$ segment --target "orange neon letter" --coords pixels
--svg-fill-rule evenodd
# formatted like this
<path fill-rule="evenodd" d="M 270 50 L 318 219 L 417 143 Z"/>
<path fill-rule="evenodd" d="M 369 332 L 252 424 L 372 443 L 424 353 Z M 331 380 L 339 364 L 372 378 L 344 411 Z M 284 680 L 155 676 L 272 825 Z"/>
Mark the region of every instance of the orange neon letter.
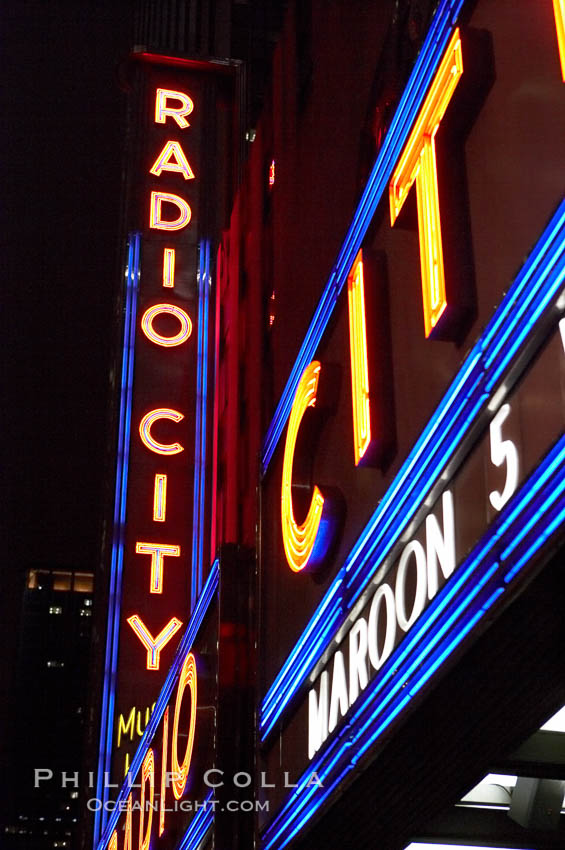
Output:
<path fill-rule="evenodd" d="M 176 545 L 168 545 L 136 542 L 136 554 L 149 554 L 151 557 L 151 570 L 150 593 L 162 593 L 164 560 L 165 556 L 180 557 L 180 546 Z"/>
<path fill-rule="evenodd" d="M 187 313 L 182 309 L 173 305 L 162 303 L 147 309 L 143 315 L 141 322 L 141 326 L 144 333 L 148 339 L 158 345 L 165 347 L 172 347 L 180 345 L 186 341 L 190 336 L 192 331 L 192 323 Z M 177 334 L 170 337 L 157 333 L 153 327 L 153 321 L 159 314 L 169 314 L 174 316 L 180 322 L 180 328 Z"/>
<path fill-rule="evenodd" d="M 564 0 L 553 0 L 554 11 L 559 52 L 562 76 L 563 81 L 565 82 L 565 4 Z"/>
<path fill-rule="evenodd" d="M 177 194 L 152 191 L 150 203 L 150 228 L 171 231 L 175 231 L 180 230 L 188 225 L 191 219 L 191 209 L 188 203 Z M 164 220 L 162 217 L 162 203 L 167 203 L 176 206 L 179 212 L 177 219 L 171 220 Z"/>
<path fill-rule="evenodd" d="M 195 660 L 193 654 L 189 653 L 183 665 L 179 679 L 176 699 L 172 732 L 171 767 L 173 778 L 173 790 L 175 798 L 179 800 L 183 795 L 186 785 L 190 765 L 195 733 L 197 693 L 197 674 Z M 179 767 L 178 756 L 178 728 L 183 695 L 187 685 L 190 690 L 191 707 L 190 712 L 190 722 L 185 753 L 182 763 Z"/>
<path fill-rule="evenodd" d="M 154 638 L 148 630 L 141 619 L 138 615 L 133 615 L 127 619 L 127 621 L 143 645 L 147 650 L 147 660 L 146 665 L 148 670 L 158 670 L 160 662 L 160 652 L 182 625 L 182 622 L 173 617 L 158 635 Z"/>
<path fill-rule="evenodd" d="M 159 837 L 163 834 L 165 823 L 165 811 L 167 762 L 168 734 L 169 705 L 166 707 L 163 718 L 162 760 L 161 761 L 161 784 L 160 793 L 159 816 L 159 829 L 158 833 Z"/>
<path fill-rule="evenodd" d="M 149 850 L 153 814 L 154 794 L 154 754 L 152 749 L 148 749 L 142 765 L 141 778 L 140 812 L 139 829 L 139 850 Z M 145 803 L 145 787 L 147 779 L 149 782 L 149 794 L 147 826 L 144 835 Z"/>
<path fill-rule="evenodd" d="M 416 183 L 425 334 L 428 338 L 436 326 L 447 306 L 444 270 L 435 149 L 435 137 L 441 121 L 463 71 L 463 65 L 460 34 L 456 28 L 392 177 L 389 190 L 391 217 L 391 225 L 395 223 L 412 185 Z"/>
<path fill-rule="evenodd" d="M 294 454 L 299 427 L 307 407 L 315 407 L 321 363 L 314 361 L 305 369 L 297 388 L 289 419 L 284 455 L 282 479 L 281 508 L 282 533 L 285 553 L 290 568 L 296 572 L 303 570 L 307 565 L 314 566 L 324 554 L 327 542 L 327 534 L 322 534 L 320 527 L 322 521 L 325 501 L 319 488 L 315 485 L 306 519 L 301 525 L 294 518 L 292 494 L 292 479 Z"/>
<path fill-rule="evenodd" d="M 146 447 L 157 454 L 170 455 L 182 452 L 185 449 L 179 443 L 165 444 L 158 443 L 152 436 L 151 431 L 151 427 L 156 420 L 163 419 L 168 419 L 178 423 L 185 417 L 180 412 L 167 408 L 158 408 L 147 413 L 140 422 L 139 431 L 141 439 Z"/>
<path fill-rule="evenodd" d="M 175 249 L 165 248 L 164 250 L 163 265 L 163 287 L 174 288 L 175 260 Z"/>
<path fill-rule="evenodd" d="M 356 258 L 348 278 L 348 293 L 351 371 L 354 439 L 355 464 L 359 465 L 371 442 L 371 432 L 370 399 L 365 308 L 364 277 L 362 252 L 360 251 Z"/>
<path fill-rule="evenodd" d="M 114 830 L 109 841 L 107 850 L 118 850 L 118 841 L 117 832 Z"/>
<path fill-rule="evenodd" d="M 166 514 L 167 477 L 166 474 L 155 474 L 154 491 L 153 514 L 153 521 L 165 522 Z"/>
<path fill-rule="evenodd" d="M 168 141 L 154 163 L 149 172 L 159 177 L 163 170 L 180 173 L 182 174 L 185 180 L 194 179 L 195 176 L 180 144 L 174 141 Z M 173 162 L 170 161 L 173 157 Z"/>
<path fill-rule="evenodd" d="M 189 96 L 182 92 L 173 90 L 162 89 L 158 88 L 156 92 L 155 119 L 155 123 L 165 124 L 167 117 L 172 117 L 181 129 L 191 126 L 184 116 L 190 115 L 194 108 L 193 102 Z M 167 106 L 169 99 L 180 103 L 180 107 Z"/>
<path fill-rule="evenodd" d="M 126 822 L 125 827 L 124 842 L 124 846 L 123 850 L 132 850 L 132 794 L 130 793 L 128 797 L 127 804 Z"/>

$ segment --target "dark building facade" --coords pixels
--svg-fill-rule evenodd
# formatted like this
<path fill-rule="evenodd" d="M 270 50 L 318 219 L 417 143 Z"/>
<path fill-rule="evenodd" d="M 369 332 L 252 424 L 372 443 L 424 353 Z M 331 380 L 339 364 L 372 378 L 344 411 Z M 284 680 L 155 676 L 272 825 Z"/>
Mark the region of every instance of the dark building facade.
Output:
<path fill-rule="evenodd" d="M 201 576 L 175 653 L 121 790 L 98 826 L 97 850 L 139 847 L 225 848 L 382 847 L 388 850 L 459 847 L 549 850 L 563 846 L 564 730 L 557 713 L 565 703 L 563 581 L 565 223 L 562 138 L 565 127 L 565 14 L 560 3 L 508 3 L 410 0 L 393 3 L 289 3 L 258 121 L 242 123 L 237 82 L 226 97 L 237 117 L 228 150 L 237 162 L 223 212 L 209 231 L 209 454 L 205 466 Z M 187 107 L 195 67 L 178 57 L 169 117 Z M 167 154 L 176 180 L 183 163 Z M 159 117 L 161 84 L 150 100 Z M 193 584 L 197 560 L 186 567 Z M 243 81 L 239 65 L 229 79 Z"/>
<path fill-rule="evenodd" d="M 23 598 L 15 672 L 16 687 L 13 696 L 15 710 L 10 732 L 12 772 L 3 778 L 2 847 L 36 849 L 75 846 L 79 826 L 79 790 L 82 786 L 83 751 L 88 699 L 87 691 L 93 600 L 93 573 L 53 567 L 39 567 L 28 570 Z M 48 728 L 49 734 L 39 733 Z"/>

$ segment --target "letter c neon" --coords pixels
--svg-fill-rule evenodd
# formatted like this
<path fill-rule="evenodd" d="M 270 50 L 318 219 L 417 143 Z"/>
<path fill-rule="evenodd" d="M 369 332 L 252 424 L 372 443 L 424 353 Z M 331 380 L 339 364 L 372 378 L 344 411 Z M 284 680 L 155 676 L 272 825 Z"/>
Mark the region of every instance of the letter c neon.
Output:
<path fill-rule="evenodd" d="M 172 409 L 166 408 L 160 408 L 151 411 L 144 416 L 140 422 L 139 431 L 141 439 L 145 446 L 152 451 L 158 454 L 167 455 L 172 455 L 182 452 L 185 448 L 178 443 L 166 444 L 158 443 L 153 437 L 151 433 L 151 428 L 154 422 L 159 419 L 168 419 L 178 423 L 184 418 L 183 414 Z"/>

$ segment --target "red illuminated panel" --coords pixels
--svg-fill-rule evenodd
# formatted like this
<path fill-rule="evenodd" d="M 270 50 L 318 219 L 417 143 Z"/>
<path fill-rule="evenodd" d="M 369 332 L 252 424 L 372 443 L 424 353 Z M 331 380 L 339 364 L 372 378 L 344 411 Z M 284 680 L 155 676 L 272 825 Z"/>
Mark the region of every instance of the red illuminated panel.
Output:
<path fill-rule="evenodd" d="M 173 781 L 173 792 L 176 799 L 180 800 L 185 790 L 191 759 L 194 741 L 196 718 L 197 690 L 197 676 L 195 660 L 193 654 L 189 653 L 183 665 L 180 675 L 176 698 L 172 733 L 171 766 Z M 184 691 L 187 685 L 190 691 L 190 723 L 187 738 L 186 748 L 182 764 L 179 765 L 178 754 L 178 738 L 180 713 Z"/>
<path fill-rule="evenodd" d="M 463 71 L 463 65 L 460 32 L 456 28 L 412 131 L 408 139 L 392 177 L 389 189 L 391 224 L 395 223 L 412 185 L 416 183 L 425 334 L 428 338 L 439 321 L 447 306 L 435 150 L 435 135 Z"/>
<path fill-rule="evenodd" d="M 175 264 L 175 249 L 169 248 L 164 248 L 163 265 L 163 287 L 174 288 Z"/>
<path fill-rule="evenodd" d="M 565 82 L 565 0 L 553 0 L 557 38 L 561 67 L 562 77 Z"/>
<path fill-rule="evenodd" d="M 190 318 L 184 310 L 176 306 L 165 303 L 161 303 L 147 309 L 143 315 L 141 322 L 141 326 L 144 333 L 148 339 L 158 345 L 165 347 L 174 347 L 182 344 L 190 337 L 192 330 L 192 323 Z M 180 328 L 177 334 L 169 337 L 165 336 L 156 332 L 153 326 L 153 322 L 156 317 L 162 314 L 167 314 L 172 315 L 180 322 Z"/>
<path fill-rule="evenodd" d="M 180 144 L 175 141 L 167 141 L 163 149 L 150 169 L 150 173 L 160 177 L 162 171 L 167 171 L 181 173 L 186 181 L 194 178 L 195 176 Z"/>
<path fill-rule="evenodd" d="M 184 418 L 180 412 L 167 408 L 158 408 L 151 411 L 144 416 L 140 422 L 139 431 L 141 439 L 145 446 L 152 451 L 158 454 L 167 455 L 177 454 L 183 451 L 183 447 L 179 443 L 165 444 L 158 443 L 153 437 L 151 433 L 151 428 L 154 422 L 160 419 L 168 419 L 178 423 Z"/>
<path fill-rule="evenodd" d="M 182 622 L 174 616 L 158 635 L 154 638 L 146 627 L 141 619 L 138 615 L 132 615 L 127 621 L 147 651 L 147 655 L 146 666 L 148 670 L 158 670 L 160 663 L 160 652 L 182 626 Z"/>
<path fill-rule="evenodd" d="M 307 517 L 301 525 L 295 520 L 292 501 L 292 474 L 294 454 L 299 427 L 305 412 L 309 406 L 315 407 L 318 382 L 321 365 L 318 361 L 313 361 L 305 370 L 298 386 L 289 419 L 283 465 L 281 503 L 281 515 L 283 542 L 287 561 L 291 569 L 296 572 L 303 570 L 308 564 L 313 552 L 321 521 L 324 504 L 324 498 L 319 488 L 315 485 Z"/>
<path fill-rule="evenodd" d="M 188 203 L 178 195 L 171 193 L 152 191 L 150 203 L 150 228 L 171 231 L 177 231 L 182 229 L 188 225 L 191 219 L 191 209 Z M 164 203 L 175 206 L 178 214 L 176 219 L 164 219 L 162 207 Z"/>
<path fill-rule="evenodd" d="M 194 108 L 193 100 L 184 92 L 166 89 L 158 88 L 156 92 L 155 115 L 155 123 L 165 124 L 167 117 L 173 118 L 181 129 L 189 127 L 189 123 L 186 119 L 186 116 L 191 114 Z M 170 105 L 171 101 L 178 105 Z"/>
<path fill-rule="evenodd" d="M 355 464 L 359 465 L 371 442 L 371 426 L 369 380 L 366 326 L 363 258 L 360 250 L 348 278 L 348 295 L 352 394 Z"/>
<path fill-rule="evenodd" d="M 139 850 L 149 850 L 152 824 L 154 799 L 154 754 L 151 748 L 147 752 L 142 765 L 141 776 L 141 792 L 140 807 L 139 830 Z M 146 807 L 146 784 L 149 780 L 149 800 Z M 146 809 L 148 813 L 146 828 L 144 823 Z"/>

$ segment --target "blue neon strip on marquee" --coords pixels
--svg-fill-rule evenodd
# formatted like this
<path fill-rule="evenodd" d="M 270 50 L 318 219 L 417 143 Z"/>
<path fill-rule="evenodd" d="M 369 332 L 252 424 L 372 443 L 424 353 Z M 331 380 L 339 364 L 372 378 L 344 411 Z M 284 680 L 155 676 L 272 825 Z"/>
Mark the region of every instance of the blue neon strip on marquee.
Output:
<path fill-rule="evenodd" d="M 266 472 L 288 419 L 298 384 L 304 370 L 314 357 L 353 262 L 358 252 L 379 202 L 386 191 L 395 166 L 408 137 L 442 57 L 464 1 L 460 0 L 443 0 L 439 5 L 397 109 L 348 230 L 336 261 L 325 287 L 272 420 L 264 440 L 262 455 L 262 474 Z"/>
<path fill-rule="evenodd" d="M 376 569 L 388 555 L 448 463 L 455 458 L 463 438 L 479 425 L 494 387 L 493 374 L 502 377 L 501 364 L 509 366 L 508 350 L 513 358 L 533 340 L 549 305 L 559 292 L 565 278 L 565 202 L 562 202 L 488 326 L 465 360 L 457 376 L 338 573 L 313 617 L 271 686 L 262 704 L 260 726 L 263 741 L 275 726 L 283 712 L 323 653 L 331 643 L 336 632 L 373 576 Z"/>
<path fill-rule="evenodd" d="M 97 846 L 97 850 L 105 850 L 121 813 L 120 804 L 125 803 L 151 743 L 160 723 L 172 693 L 177 683 L 181 668 L 187 655 L 191 648 L 206 614 L 215 597 L 219 582 L 219 561 L 215 560 L 188 625 L 178 646 L 171 666 L 162 689 L 156 702 L 148 724 L 141 739 L 123 784 L 119 792 L 114 809 L 105 827 L 103 836 Z"/>
<path fill-rule="evenodd" d="M 205 504 L 205 479 L 206 457 L 208 354 L 208 327 L 210 276 L 210 244 L 208 240 L 203 240 L 200 245 L 200 258 L 198 278 L 198 326 L 195 446 L 193 502 L 192 574 L 191 583 L 191 607 L 195 604 L 202 587 L 203 573 L 203 555 Z"/>
<path fill-rule="evenodd" d="M 126 289 L 119 417 L 112 549 L 110 574 L 109 599 L 99 753 L 98 758 L 97 799 L 107 801 L 108 791 L 104 782 L 104 776 L 109 770 L 111 756 L 114 715 L 115 683 L 119 634 L 125 518 L 127 492 L 134 362 L 134 350 L 140 266 L 140 233 L 130 235 L 127 252 Z M 97 810 L 94 820 L 94 844 L 98 839 L 102 827 L 101 817 L 107 818 Z"/>
<path fill-rule="evenodd" d="M 341 729 L 328 739 L 303 776 L 279 813 L 265 831 L 263 841 L 264 850 L 279 850 L 289 843 L 398 716 L 479 624 L 489 610 L 511 588 L 515 579 L 565 519 L 565 436 L 562 436 L 493 524 L 485 537 L 469 555 L 419 619 L 416 636 L 409 635 L 397 648 L 343 720 Z M 324 787 L 308 784 L 314 771 Z M 518 533 L 521 537 L 517 546 L 513 544 Z M 529 532 L 522 534 L 524 520 Z"/>
<path fill-rule="evenodd" d="M 199 809 L 197 813 L 191 822 L 177 850 L 196 850 L 205 838 L 207 833 L 212 826 L 214 818 L 213 806 L 211 804 L 215 792 L 211 791 L 204 801 L 203 808 Z"/>

